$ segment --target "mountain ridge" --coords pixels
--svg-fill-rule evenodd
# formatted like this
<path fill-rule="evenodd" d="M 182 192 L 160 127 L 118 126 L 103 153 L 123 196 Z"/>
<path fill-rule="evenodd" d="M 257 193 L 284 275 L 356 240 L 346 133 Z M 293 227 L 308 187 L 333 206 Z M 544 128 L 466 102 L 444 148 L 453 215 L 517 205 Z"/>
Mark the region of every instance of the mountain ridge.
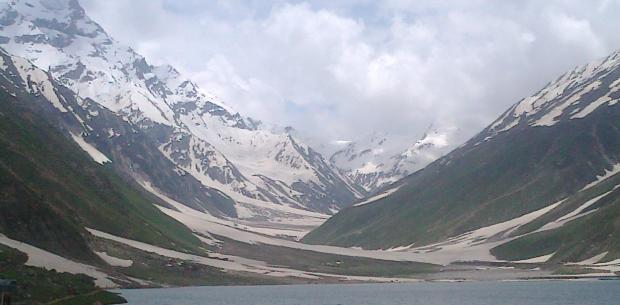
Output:
<path fill-rule="evenodd" d="M 362 186 L 368 193 L 373 193 L 392 183 L 423 168 L 446 153 L 456 144 L 454 140 L 457 128 L 437 127 L 430 125 L 425 132 L 419 139 L 412 141 L 407 137 L 396 137 L 388 134 L 376 133 L 356 141 L 350 141 L 342 148 L 330 154 L 329 161 L 344 174 L 357 184 Z"/>
<path fill-rule="evenodd" d="M 151 66 L 143 57 L 109 37 L 99 25 L 90 19 L 76 0 L 54 1 L 42 0 L 36 5 L 21 0 L 6 3 L 2 9 L 0 21 L 3 36 L 0 45 L 12 54 L 24 57 L 47 70 L 65 86 L 77 93 L 83 99 L 90 99 L 116 114 L 157 143 L 158 151 L 174 164 L 179 175 L 189 174 L 206 188 L 220 191 L 207 192 L 227 199 L 229 206 L 219 212 L 230 217 L 264 218 L 277 211 L 279 205 L 325 213 L 331 213 L 355 200 L 361 193 L 318 154 L 288 135 L 257 129 L 252 120 L 244 118 L 216 99 L 203 93 L 197 85 L 186 79 L 171 66 Z M 185 201 L 183 194 L 149 174 L 141 173 L 142 177 L 178 200 Z M 264 210 L 263 203 L 270 204 L 273 210 Z M 129 160 L 140 157 L 125 155 Z M 209 201 L 198 195 L 199 201 Z M 243 154 L 237 153 L 243 149 L 247 151 Z"/>
<path fill-rule="evenodd" d="M 573 204 L 567 207 L 572 198 L 581 194 L 586 186 L 620 162 L 620 111 L 617 105 L 620 95 L 620 55 L 616 52 L 605 58 L 575 69 L 565 74 L 532 96 L 516 103 L 494 122 L 467 142 L 425 168 L 386 188 L 384 196 L 377 196 L 374 201 L 344 209 L 303 238 L 304 242 L 371 248 L 388 248 L 416 244 L 414 249 L 467 234 L 486 227 L 520 217 L 564 200 L 569 200 L 557 207 L 564 213 L 552 212 L 559 218 L 574 211 L 576 220 L 585 214 Z M 555 244 L 559 249 L 554 259 L 585 259 L 588 253 L 579 251 L 567 256 L 560 244 Z M 607 246 L 596 249 L 617 253 L 617 245 L 606 236 Z M 530 225 L 523 224 L 521 229 L 512 228 L 523 234 L 532 234 L 531 230 L 522 230 Z M 525 236 L 503 237 L 507 243 L 512 237 L 524 241 Z M 501 249 L 502 257 L 508 257 L 505 247 Z M 565 231 L 563 224 L 552 232 Z M 546 220 L 552 222 L 557 220 L 545 214 Z M 603 212 L 593 211 L 589 219 Z M 618 201 L 611 201 L 611 206 L 619 205 Z"/>
<path fill-rule="evenodd" d="M 77 102 L 72 92 L 61 87 L 34 66 L 24 67 L 29 62 L 9 55 L 0 50 L 2 69 L 0 73 L 0 85 L 2 89 L 2 125 L 0 129 L 3 153 L 0 162 L 3 190 L 3 206 L 8 209 L 2 214 L 2 232 L 8 236 L 37 246 L 62 256 L 91 263 L 102 264 L 101 259 L 92 252 L 89 245 L 91 241 L 83 226 L 97 227 L 132 238 L 140 238 L 153 244 L 199 252 L 199 242 L 185 226 L 160 212 L 152 203 L 164 204 L 115 173 L 110 162 L 99 162 L 76 141 L 74 137 L 83 137 L 77 117 L 70 113 L 70 105 Z M 76 122 L 76 125 L 60 124 L 63 120 Z"/>

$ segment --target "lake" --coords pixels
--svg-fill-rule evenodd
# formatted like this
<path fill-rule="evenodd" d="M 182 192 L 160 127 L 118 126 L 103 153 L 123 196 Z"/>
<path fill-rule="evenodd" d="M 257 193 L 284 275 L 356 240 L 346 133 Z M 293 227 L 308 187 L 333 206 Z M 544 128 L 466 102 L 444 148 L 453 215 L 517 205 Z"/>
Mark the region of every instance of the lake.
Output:
<path fill-rule="evenodd" d="M 195 287 L 177 288 L 119 290 L 131 305 L 470 305 L 527 305 L 531 304 L 558 305 L 600 305 L 604 304 L 615 305 L 620 304 L 620 280 L 591 280 L 589 281 L 531 281 L 509 282 L 463 282 L 459 283 L 437 282 L 426 282 L 403 284 L 372 284 L 316 285 L 256 286 Z"/>

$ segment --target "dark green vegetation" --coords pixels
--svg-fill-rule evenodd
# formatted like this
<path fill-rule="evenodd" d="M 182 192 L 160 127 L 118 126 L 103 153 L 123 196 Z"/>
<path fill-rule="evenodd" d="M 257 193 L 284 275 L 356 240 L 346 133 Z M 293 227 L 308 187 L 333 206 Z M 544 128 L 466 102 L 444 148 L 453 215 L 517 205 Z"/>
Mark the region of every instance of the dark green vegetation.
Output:
<path fill-rule="evenodd" d="M 386 188 L 400 187 L 394 193 L 373 203 L 344 209 L 302 240 L 308 243 L 384 248 L 413 244 L 424 245 L 529 213 L 565 199 L 554 211 L 512 233 L 515 236 L 533 231 L 546 223 L 569 213 L 589 199 L 609 191 L 620 182 L 616 179 L 583 192 L 578 191 L 620 162 L 620 105 L 602 105 L 584 118 L 570 120 L 570 115 L 579 109 L 572 105 L 566 109 L 553 126 L 531 126 L 530 121 L 522 116 L 518 124 L 507 131 L 498 133 L 489 127 L 459 148 L 420 171 Z M 608 251 L 607 259 L 620 257 L 620 204 L 617 189 L 604 197 L 593 207 L 599 210 L 558 229 L 526 236 L 493 250 L 500 258 L 513 259 L 527 258 L 557 252 L 553 259 L 562 261 L 586 258 Z M 609 92 L 610 84 L 620 79 L 620 69 L 616 68 L 603 76 L 597 75 L 585 82 L 583 87 L 596 81 L 603 84 L 582 96 L 580 107 L 596 100 Z M 566 91 L 564 96 L 557 97 L 560 102 L 571 97 Z M 611 98 L 620 98 L 620 92 L 610 93 Z M 548 109 L 535 115 L 534 120 L 539 119 Z M 506 113 L 511 116 L 514 106 Z"/>
<path fill-rule="evenodd" d="M 87 244 L 88 235 L 83 228 L 90 227 L 113 234 L 183 251 L 198 251 L 199 242 L 186 227 L 162 213 L 153 205 L 158 199 L 150 197 L 139 191 L 116 175 L 110 166 L 97 164 L 78 146 L 35 113 L 20 105 L 20 100 L 0 92 L 0 190 L 0 203 L 4 212 L 0 215 L 0 231 L 12 238 L 28 242 L 36 246 L 67 257 L 90 262 L 98 260 L 90 250 Z"/>
<path fill-rule="evenodd" d="M 440 268 L 438 265 L 414 262 L 404 262 L 338 255 L 282 247 L 262 244 L 260 245 L 251 245 L 224 238 L 219 236 L 217 238 L 223 241 L 222 249 L 222 253 L 263 261 L 273 265 L 284 265 L 299 270 L 311 272 L 345 275 L 388 277 L 414 277 L 417 275 L 438 272 Z"/>
<path fill-rule="evenodd" d="M 608 252 L 602 261 L 609 261 L 620 256 L 620 188 L 613 188 L 620 183 L 620 175 L 616 175 L 602 183 L 577 195 L 572 197 L 553 211 L 522 228 L 530 232 L 543 225 L 546 219 L 559 212 L 561 208 L 573 205 L 577 203 L 580 205 L 593 198 L 600 197 L 597 202 L 583 212 L 592 212 L 557 229 L 529 234 L 492 249 L 492 253 L 501 259 L 517 260 L 555 253 L 552 259 L 554 261 L 576 261 L 588 258 L 604 252 Z M 520 235 L 521 231 L 514 233 Z"/>
<path fill-rule="evenodd" d="M 371 204 L 348 208 L 331 218 L 322 226 L 305 237 L 304 241 L 311 243 L 324 243 L 350 246 L 359 245 L 376 248 L 430 242 L 457 235 L 473 229 L 507 220 L 541 208 L 571 195 L 601 174 L 611 159 L 620 160 L 620 107 L 611 107 L 580 120 L 559 123 L 553 128 L 524 129 L 499 136 L 493 140 L 476 145 L 469 145 L 454 152 L 398 183 L 403 186 L 390 196 Z"/>
<path fill-rule="evenodd" d="M 575 275 L 588 274 L 592 274 L 601 273 L 601 270 L 577 266 L 561 266 L 552 273 L 555 275 Z"/>
<path fill-rule="evenodd" d="M 18 287 L 16 292 L 12 298 L 13 304 L 30 304 L 34 302 L 42 302 L 54 304 L 90 305 L 97 301 L 103 304 L 118 304 L 127 302 L 117 294 L 98 289 L 93 283 L 93 279 L 87 276 L 64 273 L 24 265 L 27 259 L 26 254 L 0 244 L 0 278 L 8 278 L 17 280 Z"/>

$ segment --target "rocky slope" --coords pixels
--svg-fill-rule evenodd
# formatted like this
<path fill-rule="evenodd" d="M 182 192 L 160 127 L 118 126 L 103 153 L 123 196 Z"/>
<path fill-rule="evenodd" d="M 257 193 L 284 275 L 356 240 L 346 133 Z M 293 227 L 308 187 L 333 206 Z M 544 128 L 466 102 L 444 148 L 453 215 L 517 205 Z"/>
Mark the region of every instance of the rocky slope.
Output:
<path fill-rule="evenodd" d="M 346 178 L 336 171 L 314 150 L 287 134 L 258 128 L 251 119 L 245 118 L 203 91 L 170 66 L 152 66 L 139 54 L 111 38 L 100 26 L 90 19 L 76 0 L 19 0 L 4 3 L 0 9 L 0 46 L 13 55 L 25 58 L 75 93 L 83 100 L 91 102 L 110 112 L 131 127 L 134 136 L 149 140 L 155 146 L 120 149 L 114 139 L 128 135 L 114 128 L 116 121 L 109 122 L 99 117 L 97 126 L 89 125 L 91 133 L 100 135 L 94 146 L 116 152 L 113 164 L 136 179 L 150 183 L 172 197 L 193 206 L 214 207 L 212 213 L 233 217 L 264 219 L 283 212 L 282 207 L 331 213 L 355 200 L 359 193 Z M 162 162 L 160 155 L 172 163 L 160 174 L 159 167 L 151 166 L 142 160 L 145 154 Z M 188 186 L 179 186 L 177 179 L 190 181 Z M 79 112 L 87 109 L 78 105 L 72 111 Z M 88 117 L 97 117 L 98 112 L 90 112 Z M 137 171 L 133 164 L 142 162 Z"/>

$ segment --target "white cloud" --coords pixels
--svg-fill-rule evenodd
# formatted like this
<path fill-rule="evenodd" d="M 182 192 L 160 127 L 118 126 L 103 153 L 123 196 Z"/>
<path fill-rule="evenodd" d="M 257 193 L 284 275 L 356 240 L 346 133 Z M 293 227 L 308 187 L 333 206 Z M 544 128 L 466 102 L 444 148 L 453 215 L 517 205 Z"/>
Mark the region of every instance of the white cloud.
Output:
<path fill-rule="evenodd" d="M 567 69 L 605 55 L 620 46 L 620 1 L 415 1 L 314 1 L 310 3 L 275 1 L 260 1 L 82 0 L 89 14 L 119 40 L 133 46 L 153 63 L 169 62 L 243 114 L 283 125 L 291 125 L 302 131 L 327 140 L 348 139 L 374 131 L 383 131 L 416 137 L 433 121 L 464 129 L 462 135 L 469 136 L 481 129 L 517 100 L 532 93 Z"/>
<path fill-rule="evenodd" d="M 574 47 L 582 47 L 589 48 L 589 52 L 596 54 L 602 54 L 606 52 L 606 48 L 602 44 L 598 37 L 594 32 L 589 21 L 584 19 L 579 19 L 568 15 L 564 13 L 553 13 L 549 19 L 551 29 L 555 35 L 564 42 L 573 46 Z"/>

